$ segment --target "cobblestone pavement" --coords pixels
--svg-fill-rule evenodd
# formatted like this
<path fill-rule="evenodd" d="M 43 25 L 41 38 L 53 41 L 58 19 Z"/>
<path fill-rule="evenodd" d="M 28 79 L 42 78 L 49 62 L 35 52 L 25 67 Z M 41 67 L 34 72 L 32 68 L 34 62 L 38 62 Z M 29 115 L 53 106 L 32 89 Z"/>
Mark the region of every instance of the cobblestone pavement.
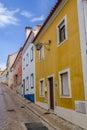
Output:
<path fill-rule="evenodd" d="M 22 104 L 14 94 L 15 93 L 11 93 L 11 91 L 3 85 L 0 85 L 0 130 L 26 130 L 26 128 L 24 124 L 24 123 L 35 122 L 39 123 L 41 122 L 39 118 L 34 115 L 31 111 L 24 106 L 24 104 Z"/>
<path fill-rule="evenodd" d="M 48 127 L 49 130 L 83 130 L 83 129 L 64 120 L 59 117 L 53 113 L 52 112 L 49 114 L 43 114 L 48 111 L 46 111 L 46 110 L 42 108 L 37 105 L 36 105 L 25 99 L 19 95 L 14 92 L 4 85 L 0 85 L 0 130 L 26 130 L 24 123 L 26 123 L 33 122 L 38 123 L 42 122 L 46 127 Z M 38 129 L 34 129 L 35 130 L 40 130 Z M 29 129 L 29 130 L 33 130 L 33 129 Z M 43 130 L 43 129 L 39 129 L 41 130 Z"/>

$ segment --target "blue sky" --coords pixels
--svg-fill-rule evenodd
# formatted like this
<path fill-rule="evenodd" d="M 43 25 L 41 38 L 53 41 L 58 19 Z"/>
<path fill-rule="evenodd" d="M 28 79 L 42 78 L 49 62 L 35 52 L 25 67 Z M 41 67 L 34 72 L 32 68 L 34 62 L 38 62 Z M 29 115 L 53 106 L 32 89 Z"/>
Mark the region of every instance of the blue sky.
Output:
<path fill-rule="evenodd" d="M 43 23 L 48 15 L 50 11 L 57 1 L 58 0 L 0 0 L 0 68 L 4 69 L 6 64 L 8 55 L 13 53 L 19 50 L 22 45 L 23 47 L 23 45 L 25 41 L 25 27 L 27 26 L 31 26 L 33 29 L 35 25 L 39 24 L 43 24 Z"/>

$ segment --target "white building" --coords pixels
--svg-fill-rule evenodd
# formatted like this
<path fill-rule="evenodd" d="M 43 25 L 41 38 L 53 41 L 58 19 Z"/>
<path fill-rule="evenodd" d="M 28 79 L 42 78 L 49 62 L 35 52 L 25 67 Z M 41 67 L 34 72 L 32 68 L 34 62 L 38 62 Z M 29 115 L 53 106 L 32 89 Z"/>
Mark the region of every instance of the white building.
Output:
<path fill-rule="evenodd" d="M 8 55 L 7 63 L 6 67 L 7 65 L 7 83 L 9 87 L 12 87 L 13 81 L 13 71 L 11 69 L 12 64 L 13 64 L 18 53 L 17 51 L 16 53 L 14 53 L 10 55 Z"/>
<path fill-rule="evenodd" d="M 7 84 L 7 69 L 5 69 L 0 76 L 0 82 L 6 84 Z"/>
<path fill-rule="evenodd" d="M 22 60 L 22 88 L 23 86 L 22 92 L 24 96 L 24 97 L 33 102 L 35 102 L 35 49 L 33 43 L 32 45 L 32 41 L 35 36 L 39 30 L 41 26 L 39 25 L 35 26 L 34 30 L 33 31 L 31 27 L 27 27 L 25 28 L 26 30 L 26 39 L 25 43 L 23 47 Z"/>

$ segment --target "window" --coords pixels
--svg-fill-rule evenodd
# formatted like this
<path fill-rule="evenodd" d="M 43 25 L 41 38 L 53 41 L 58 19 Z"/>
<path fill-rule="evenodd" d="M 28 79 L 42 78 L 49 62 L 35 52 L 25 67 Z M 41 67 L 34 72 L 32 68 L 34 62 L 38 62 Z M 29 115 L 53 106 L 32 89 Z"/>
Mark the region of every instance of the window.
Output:
<path fill-rule="evenodd" d="M 58 35 L 58 43 L 59 45 L 67 39 L 67 32 L 66 21 L 66 17 L 64 17 L 58 25 L 57 27 Z"/>
<path fill-rule="evenodd" d="M 32 45 L 30 52 L 30 57 L 31 63 L 33 61 L 34 51 L 34 49 Z"/>
<path fill-rule="evenodd" d="M 29 77 L 26 77 L 26 90 L 30 89 L 29 88 Z"/>
<path fill-rule="evenodd" d="M 40 80 L 40 96 L 44 96 L 44 80 Z"/>
<path fill-rule="evenodd" d="M 30 84 L 32 90 L 34 87 L 34 74 L 32 73 L 30 77 Z"/>
<path fill-rule="evenodd" d="M 44 46 L 42 46 L 39 53 L 40 59 L 41 61 L 44 57 Z"/>
<path fill-rule="evenodd" d="M 25 57 L 23 60 L 23 71 L 25 68 Z"/>
<path fill-rule="evenodd" d="M 26 56 L 26 66 L 28 66 L 29 62 L 29 53 L 27 53 Z"/>
<path fill-rule="evenodd" d="M 60 92 L 61 98 L 62 96 L 65 97 L 70 97 L 71 96 L 70 87 L 70 77 L 69 70 L 66 70 L 61 72 L 60 71 L 59 76 L 60 88 Z"/>

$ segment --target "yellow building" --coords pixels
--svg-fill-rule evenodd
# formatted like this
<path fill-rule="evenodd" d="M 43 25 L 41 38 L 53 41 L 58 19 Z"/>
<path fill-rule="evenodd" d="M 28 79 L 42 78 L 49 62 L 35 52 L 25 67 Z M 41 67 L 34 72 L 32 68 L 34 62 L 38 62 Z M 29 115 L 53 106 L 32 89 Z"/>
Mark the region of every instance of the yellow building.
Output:
<path fill-rule="evenodd" d="M 63 118 L 84 128 L 87 129 L 87 76 L 87 44 L 87 1 L 85 0 L 59 0 L 48 16 L 41 29 L 33 41 L 36 47 L 35 56 L 36 86 L 36 103 L 42 107 L 49 109 L 53 111 Z"/>

